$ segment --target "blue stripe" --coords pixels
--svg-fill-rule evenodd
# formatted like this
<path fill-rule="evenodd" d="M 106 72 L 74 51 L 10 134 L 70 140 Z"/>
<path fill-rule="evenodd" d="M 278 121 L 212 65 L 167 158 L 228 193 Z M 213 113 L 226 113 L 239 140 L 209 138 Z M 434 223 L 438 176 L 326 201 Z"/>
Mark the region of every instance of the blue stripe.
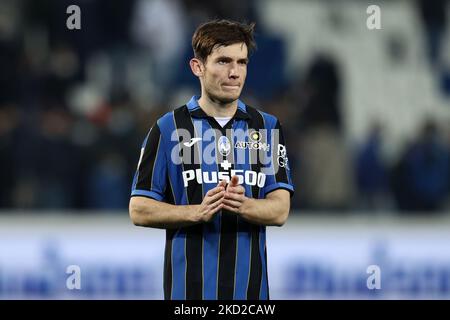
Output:
<path fill-rule="evenodd" d="M 172 300 L 182 300 L 186 299 L 186 290 L 185 286 L 186 276 L 186 256 L 185 251 L 186 233 L 182 229 L 178 229 L 180 230 L 175 235 L 173 239 L 172 249 L 172 267 L 173 271 L 172 280 Z"/>
<path fill-rule="evenodd" d="M 138 167 L 135 173 L 132 185 L 132 191 L 135 190 L 137 184 L 139 173 L 139 169 Z M 146 149 L 145 148 L 151 131 L 151 129 L 150 129 L 145 138 L 141 147 L 140 154 L 140 160 L 141 158 L 142 148 Z"/>
<path fill-rule="evenodd" d="M 164 200 L 164 196 L 167 180 L 166 182 L 167 167 L 169 164 L 166 160 L 165 151 L 163 147 L 165 143 L 164 144 L 162 133 L 159 138 L 158 144 L 157 148 L 158 148 L 152 171 L 151 191 L 159 193 Z"/>
<path fill-rule="evenodd" d="M 217 299 L 218 260 L 219 258 L 219 244 L 221 223 L 220 214 L 218 211 L 212 221 L 203 225 L 203 299 L 212 300 Z M 215 143 L 215 137 L 213 136 L 209 138 L 204 135 L 206 130 L 212 129 L 207 120 L 203 119 L 194 120 L 194 125 L 197 131 L 204 138 L 212 139 L 209 141 L 202 140 L 202 151 L 211 143 Z M 218 171 L 217 161 L 211 164 L 207 164 L 204 160 L 202 154 L 202 159 L 201 168 L 202 172 L 214 172 Z M 212 188 L 216 187 L 217 183 L 203 183 L 203 187 L 204 193 L 208 192 Z M 215 147 L 212 150 L 213 157 L 216 158 Z"/>
<path fill-rule="evenodd" d="M 267 300 L 268 298 L 268 289 L 267 268 L 267 262 L 265 257 L 266 237 L 266 230 L 265 226 L 261 226 L 260 229 L 260 237 L 259 242 L 260 254 L 262 265 L 262 281 L 260 291 L 260 300 Z"/>
<path fill-rule="evenodd" d="M 183 204 L 187 204 L 187 201 L 185 189 L 183 186 L 182 173 L 182 168 L 181 164 L 175 165 L 171 158 L 172 154 L 172 150 L 178 150 L 178 140 L 174 140 L 172 141 L 171 137 L 173 132 L 175 132 L 175 125 L 173 119 L 173 112 L 169 112 L 158 121 L 158 123 L 162 136 L 161 140 L 165 142 L 161 144 L 162 151 L 166 154 L 166 158 L 168 170 L 169 179 L 171 183 L 173 188 L 174 198 L 175 204 L 179 205 Z"/>
<path fill-rule="evenodd" d="M 156 200 L 161 201 L 163 200 L 163 198 L 159 193 L 152 191 L 135 189 L 135 190 L 132 191 L 131 196 L 145 196 L 150 197 Z"/>
<path fill-rule="evenodd" d="M 174 164 L 172 160 L 172 151 L 175 150 L 175 157 L 177 157 L 179 153 L 179 142 L 178 137 L 175 133 L 174 139 L 172 141 L 172 134 L 177 132 L 174 117 L 174 112 L 170 112 L 163 117 L 159 121 L 160 130 L 164 135 L 164 148 L 168 148 L 166 150 L 169 172 L 169 177 L 173 185 L 175 197 L 175 202 L 180 205 L 185 205 L 189 204 L 187 197 L 187 191 L 184 187 L 182 176 L 183 167 L 182 164 Z"/>
<path fill-rule="evenodd" d="M 134 189 L 135 190 L 137 184 L 138 176 L 138 171 L 140 170 L 136 170 L 133 180 L 132 185 L 131 191 L 132 193 Z"/>
<path fill-rule="evenodd" d="M 186 104 L 190 112 L 198 108 L 199 107 L 198 100 L 200 97 L 201 96 L 194 95 L 187 104 Z"/>
<path fill-rule="evenodd" d="M 289 154 L 287 150 L 286 151 L 286 155 L 288 159 L 288 165 L 289 169 L 286 170 L 286 172 L 288 179 L 288 183 L 293 186 L 293 184 L 290 167 L 289 158 Z"/>
<path fill-rule="evenodd" d="M 265 129 L 271 130 L 269 129 L 274 129 L 276 125 L 277 119 L 275 116 L 269 114 L 262 111 L 257 110 L 263 117 L 264 121 L 264 125 Z"/>
<path fill-rule="evenodd" d="M 242 111 L 246 113 L 247 113 L 246 108 L 245 102 L 244 104 L 241 100 L 238 99 L 238 108 Z"/>
<path fill-rule="evenodd" d="M 174 119 L 174 113 L 170 112 L 163 117 L 159 121 L 161 133 L 162 133 L 168 142 L 164 146 L 170 150 L 167 150 L 169 166 L 169 178 L 172 183 L 175 198 L 174 200 L 177 205 L 184 205 L 188 204 L 186 190 L 183 186 L 182 175 L 182 165 L 176 165 L 172 162 L 171 155 L 172 149 L 178 145 L 178 140 L 174 141 L 171 140 L 172 133 L 176 131 L 176 127 Z M 182 300 L 186 299 L 186 254 L 185 250 L 186 242 L 186 234 L 184 230 L 180 228 L 175 234 L 172 241 L 172 299 L 178 300 Z"/>
<path fill-rule="evenodd" d="M 294 189 L 292 185 L 285 183 L 279 182 L 270 185 L 264 188 L 263 194 L 263 198 L 264 197 L 270 192 L 276 189 L 286 189 L 292 193 L 294 192 Z"/>
<path fill-rule="evenodd" d="M 237 257 L 236 264 L 235 283 L 234 298 L 236 300 L 242 300 L 247 299 L 247 290 L 250 266 L 250 257 L 251 235 L 248 224 L 245 220 L 239 218 L 238 221 Z M 242 170 L 251 170 L 250 159 L 250 153 L 248 148 L 244 149 L 235 149 L 235 168 Z M 235 129 L 242 129 L 246 132 L 248 131 L 248 126 L 246 121 L 236 121 L 237 124 Z M 244 164 L 238 164 L 237 157 L 238 152 L 243 152 L 245 153 L 245 159 Z M 248 197 L 252 197 L 252 191 L 251 186 L 244 184 L 245 190 L 245 195 Z M 238 139 L 236 136 L 234 138 L 233 147 Z M 248 142 L 248 135 L 246 134 L 245 141 Z"/>

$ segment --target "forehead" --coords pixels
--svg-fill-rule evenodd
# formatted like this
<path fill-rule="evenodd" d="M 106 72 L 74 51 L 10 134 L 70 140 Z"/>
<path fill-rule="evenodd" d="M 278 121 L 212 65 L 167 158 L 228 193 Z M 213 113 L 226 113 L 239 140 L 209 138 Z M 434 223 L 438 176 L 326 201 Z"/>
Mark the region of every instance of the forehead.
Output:
<path fill-rule="evenodd" d="M 248 49 L 246 44 L 242 42 L 243 43 L 236 43 L 231 45 L 225 46 L 218 46 L 214 47 L 210 55 L 211 58 L 213 58 L 221 56 L 229 57 L 235 59 L 243 59 L 247 58 L 248 54 Z"/>

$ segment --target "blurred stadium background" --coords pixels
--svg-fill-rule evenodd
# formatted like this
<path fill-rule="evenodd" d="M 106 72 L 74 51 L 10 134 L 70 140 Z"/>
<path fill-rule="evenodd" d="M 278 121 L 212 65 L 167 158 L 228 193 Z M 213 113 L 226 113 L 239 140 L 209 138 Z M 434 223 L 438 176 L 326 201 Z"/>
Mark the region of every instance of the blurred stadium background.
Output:
<path fill-rule="evenodd" d="M 190 37 L 198 24 L 211 18 L 227 18 L 257 22 L 258 51 L 252 56 L 243 101 L 278 116 L 284 126 L 296 190 L 290 218 L 284 227 L 268 229 L 268 250 L 271 296 L 275 299 L 343 299 L 450 298 L 450 33 L 448 22 L 450 7 L 448 1 L 378 1 L 222 0 L 131 0 L 127 1 L 73 0 L 0 0 L 0 299 L 99 299 L 162 299 L 162 270 L 164 231 L 134 227 L 128 219 L 127 207 L 132 179 L 144 136 L 155 119 L 199 92 L 199 85 L 186 64 L 191 56 Z M 67 265 L 80 265 L 82 290 L 66 289 Z M 67 8 L 74 3 L 81 8 L 81 30 L 66 29 Z M 381 30 L 368 30 L 366 8 L 373 3 L 381 8 Z M 368 265 L 378 265 L 381 270 L 381 290 L 369 290 L 366 285 Z"/>

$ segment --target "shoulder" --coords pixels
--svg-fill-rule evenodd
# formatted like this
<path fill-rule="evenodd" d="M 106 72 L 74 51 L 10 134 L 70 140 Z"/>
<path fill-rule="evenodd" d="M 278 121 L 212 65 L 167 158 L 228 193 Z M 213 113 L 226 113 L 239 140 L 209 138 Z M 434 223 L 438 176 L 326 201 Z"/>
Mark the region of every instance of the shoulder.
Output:
<path fill-rule="evenodd" d="M 175 121 L 174 123 L 175 114 L 177 114 L 181 112 L 187 112 L 187 108 L 186 105 L 184 105 L 167 112 L 159 118 L 157 119 L 156 124 L 159 128 L 162 134 L 163 133 L 167 132 L 171 133 L 175 127 Z"/>
<path fill-rule="evenodd" d="M 275 116 L 257 109 L 257 108 L 247 105 L 246 106 L 246 111 L 254 118 L 258 119 L 264 123 L 264 127 L 269 128 L 275 128 L 279 122 L 278 118 Z"/>

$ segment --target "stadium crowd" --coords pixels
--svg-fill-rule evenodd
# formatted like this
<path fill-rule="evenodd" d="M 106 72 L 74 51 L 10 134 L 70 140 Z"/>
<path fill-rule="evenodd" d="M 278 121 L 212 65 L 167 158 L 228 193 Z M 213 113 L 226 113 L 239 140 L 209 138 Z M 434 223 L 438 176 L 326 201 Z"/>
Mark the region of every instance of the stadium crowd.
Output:
<path fill-rule="evenodd" d="M 70 1 L 66 0 L 18 1 L 6 0 L 0 4 L 0 141 L 0 209 L 125 209 L 128 205 L 131 184 L 143 139 L 153 121 L 167 111 L 182 104 L 199 91 L 197 80 L 190 72 L 187 62 L 191 54 L 190 35 L 197 24 L 210 18 L 224 17 L 256 22 L 258 50 L 251 59 L 243 101 L 277 116 L 284 126 L 290 162 L 297 191 L 292 204 L 293 208 L 310 211 L 368 211 L 389 210 L 403 212 L 437 212 L 450 209 L 450 130 L 431 118 L 424 119 L 422 129 L 405 144 L 396 160 L 383 157 L 383 124 L 375 122 L 361 145 L 349 145 L 345 135 L 345 124 L 341 97 L 343 85 L 342 68 L 331 54 L 318 54 L 314 60 L 290 77 L 286 76 L 286 39 L 268 29 L 259 18 L 256 1 L 224 0 L 219 1 L 195 0 Z M 429 23 L 429 14 L 423 14 L 430 39 L 430 68 L 436 68 L 440 39 L 446 28 L 446 17 L 436 25 Z M 77 3 L 82 9 L 82 30 L 67 30 L 66 25 L 66 7 Z"/>

